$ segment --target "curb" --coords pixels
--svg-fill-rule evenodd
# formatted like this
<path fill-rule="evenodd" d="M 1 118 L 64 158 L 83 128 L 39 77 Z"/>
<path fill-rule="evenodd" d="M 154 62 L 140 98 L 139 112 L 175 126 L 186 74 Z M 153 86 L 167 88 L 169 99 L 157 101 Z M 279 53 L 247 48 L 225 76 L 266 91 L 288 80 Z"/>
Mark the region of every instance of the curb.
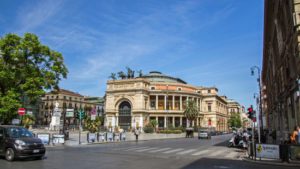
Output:
<path fill-rule="evenodd" d="M 136 142 L 136 140 L 128 140 L 124 141 L 120 141 L 104 142 L 99 142 L 89 143 L 85 142 L 80 144 L 76 144 L 70 145 L 64 144 L 56 146 L 50 145 L 45 146 L 46 148 L 50 148 L 50 149 L 58 147 L 77 147 L 89 145 L 105 144 L 117 144 L 129 142 Z M 162 140 L 173 139 L 177 139 L 186 138 L 184 137 L 179 137 L 177 138 L 164 138 L 154 139 L 150 139 L 138 140 L 138 142 L 141 142 L 153 140 Z"/>
<path fill-rule="evenodd" d="M 252 163 L 267 165 L 273 165 L 280 166 L 295 167 L 300 167 L 300 162 L 299 164 L 291 163 L 285 163 L 270 161 L 271 162 L 256 160 L 257 161 L 247 158 L 249 157 L 242 157 L 242 160 L 247 162 Z"/>

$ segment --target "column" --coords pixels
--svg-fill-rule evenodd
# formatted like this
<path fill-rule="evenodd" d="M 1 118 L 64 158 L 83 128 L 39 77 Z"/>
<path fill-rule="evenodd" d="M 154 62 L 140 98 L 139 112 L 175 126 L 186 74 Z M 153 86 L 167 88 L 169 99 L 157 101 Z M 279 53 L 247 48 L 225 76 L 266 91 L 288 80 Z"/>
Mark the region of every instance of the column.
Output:
<path fill-rule="evenodd" d="M 182 110 L 182 96 L 180 96 L 180 110 Z"/>
<path fill-rule="evenodd" d="M 197 103 L 196 104 L 199 109 L 199 98 L 197 98 L 196 101 Z"/>
<path fill-rule="evenodd" d="M 167 110 L 167 102 L 166 104 L 167 100 L 167 96 L 165 95 L 164 95 L 164 110 Z"/>
<path fill-rule="evenodd" d="M 164 128 L 167 128 L 167 118 L 168 117 L 164 116 Z"/>
<path fill-rule="evenodd" d="M 156 123 L 156 128 L 158 128 L 158 116 L 156 116 L 156 120 L 157 124 Z"/>
<path fill-rule="evenodd" d="M 158 110 L 158 95 L 156 95 L 156 110 Z"/>
<path fill-rule="evenodd" d="M 196 126 L 200 126 L 199 123 L 199 118 L 197 116 L 196 122 Z"/>
<path fill-rule="evenodd" d="M 172 110 L 175 110 L 175 96 L 173 94 L 172 98 L 173 102 L 172 103 Z"/>
<path fill-rule="evenodd" d="M 173 127 L 175 127 L 175 117 L 173 115 L 172 122 Z"/>
<path fill-rule="evenodd" d="M 116 125 L 114 126 L 118 126 L 119 122 L 119 119 L 117 115 L 116 118 Z"/>
<path fill-rule="evenodd" d="M 182 117 L 180 117 L 180 126 L 182 126 Z"/>

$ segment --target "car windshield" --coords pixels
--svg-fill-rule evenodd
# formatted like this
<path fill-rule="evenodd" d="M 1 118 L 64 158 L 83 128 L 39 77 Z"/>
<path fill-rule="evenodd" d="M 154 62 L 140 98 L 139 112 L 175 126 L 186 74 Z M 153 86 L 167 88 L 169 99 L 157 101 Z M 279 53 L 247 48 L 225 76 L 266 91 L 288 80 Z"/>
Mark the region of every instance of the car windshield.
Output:
<path fill-rule="evenodd" d="M 8 135 L 13 138 L 29 137 L 33 137 L 32 133 L 27 130 L 28 129 L 16 127 L 11 127 L 13 128 L 8 128 Z"/>

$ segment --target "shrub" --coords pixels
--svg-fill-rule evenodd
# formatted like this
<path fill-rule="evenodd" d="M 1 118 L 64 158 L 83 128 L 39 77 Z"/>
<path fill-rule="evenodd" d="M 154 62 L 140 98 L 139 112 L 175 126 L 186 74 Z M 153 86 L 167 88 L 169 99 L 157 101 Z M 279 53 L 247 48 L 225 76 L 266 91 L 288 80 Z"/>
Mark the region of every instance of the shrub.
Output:
<path fill-rule="evenodd" d="M 180 130 L 160 130 L 159 133 L 166 134 L 179 134 L 183 132 Z"/>
<path fill-rule="evenodd" d="M 154 128 L 151 124 L 147 124 L 143 129 L 145 133 L 153 133 L 154 132 Z"/>

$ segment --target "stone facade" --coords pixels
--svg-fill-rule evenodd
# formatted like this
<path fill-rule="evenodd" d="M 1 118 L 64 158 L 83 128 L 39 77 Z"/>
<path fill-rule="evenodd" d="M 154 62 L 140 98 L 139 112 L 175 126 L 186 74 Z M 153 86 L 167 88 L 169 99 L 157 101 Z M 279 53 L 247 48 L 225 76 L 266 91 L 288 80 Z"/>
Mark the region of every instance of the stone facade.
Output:
<path fill-rule="evenodd" d="M 66 111 L 66 109 L 74 109 L 75 112 L 80 109 L 84 109 L 87 114 L 94 108 L 96 108 L 97 112 L 99 115 L 103 115 L 104 104 L 104 100 L 100 98 L 94 97 L 88 97 L 68 90 L 62 89 L 58 90 L 60 91 L 53 91 L 46 94 L 42 98 L 42 103 L 40 104 L 40 108 L 39 117 L 43 119 L 41 124 L 47 125 L 50 123 L 52 114 L 55 106 L 55 103 L 58 102 L 59 104 L 59 108 L 62 112 L 63 115 Z M 76 125 L 78 123 L 75 117 L 71 118 L 67 118 L 67 124 Z M 76 116 L 76 112 L 74 115 Z"/>
<path fill-rule="evenodd" d="M 277 142 L 288 139 L 288 134 L 292 131 L 294 126 L 300 124 L 299 93 L 300 58 L 299 51 L 299 34 L 298 36 L 300 21 L 299 13 L 300 11 L 300 0 L 265 0 L 264 42 L 263 45 L 263 66 L 262 79 L 263 87 L 262 91 L 263 109 L 267 118 L 267 126 L 269 129 L 277 131 Z"/>
<path fill-rule="evenodd" d="M 151 73 L 140 78 L 116 80 L 109 80 L 107 83 L 105 110 L 106 113 L 105 126 L 113 128 L 117 126 L 126 129 L 130 128 L 143 127 L 152 119 L 158 122 L 157 128 L 177 127 L 181 126 L 185 127 L 189 124 L 183 113 L 185 109 L 187 100 L 193 99 L 196 103 L 199 109 L 200 114 L 198 118 L 193 122 L 192 126 L 212 127 L 219 131 L 227 131 L 228 129 L 227 123 L 228 117 L 227 99 L 218 95 L 218 89 L 214 87 L 210 88 L 206 87 L 199 87 L 190 85 L 180 79 L 161 74 L 160 72 L 149 72 Z"/>

